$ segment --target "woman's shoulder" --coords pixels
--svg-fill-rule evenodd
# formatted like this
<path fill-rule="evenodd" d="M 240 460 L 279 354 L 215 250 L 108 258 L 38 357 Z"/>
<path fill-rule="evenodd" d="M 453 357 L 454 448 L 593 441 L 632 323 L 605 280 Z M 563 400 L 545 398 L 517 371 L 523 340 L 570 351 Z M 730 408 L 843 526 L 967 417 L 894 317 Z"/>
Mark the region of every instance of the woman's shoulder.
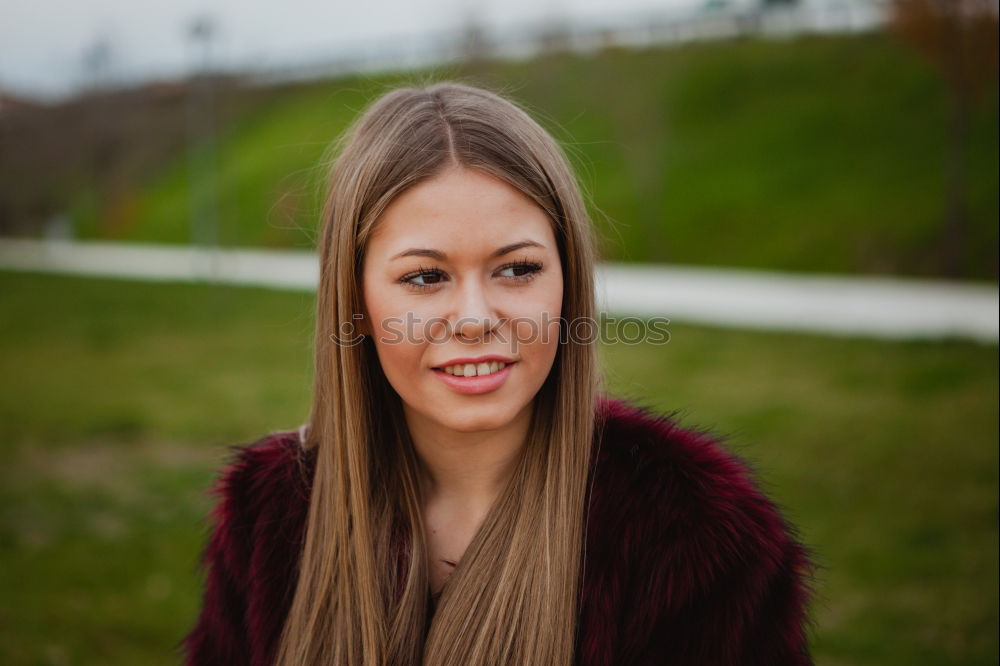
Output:
<path fill-rule="evenodd" d="M 633 518 L 630 522 L 647 519 L 653 523 L 649 528 L 663 530 L 682 527 L 688 535 L 701 533 L 714 538 L 723 549 L 741 539 L 759 542 L 769 556 L 769 543 L 795 538 L 797 534 L 773 499 L 764 492 L 756 470 L 746 459 L 732 451 L 724 437 L 706 428 L 682 425 L 676 412 L 664 412 L 644 404 L 603 396 L 598 403 L 594 478 L 592 492 L 614 497 L 617 504 Z"/>
<path fill-rule="evenodd" d="M 699 646 L 712 654 L 742 654 L 742 660 L 701 660 L 706 663 L 809 663 L 804 631 L 807 624 L 806 607 L 812 592 L 812 554 L 800 541 L 797 530 L 773 500 L 764 493 L 752 465 L 729 449 L 723 438 L 707 429 L 681 425 L 676 412 L 662 412 L 649 406 L 603 396 L 597 406 L 595 461 L 588 518 L 587 559 L 594 599 L 617 599 L 616 607 L 633 609 L 622 616 L 629 639 L 654 654 L 673 654 L 663 642 L 693 627 L 692 621 L 714 626 L 731 638 L 714 645 Z M 770 643 L 739 637 L 756 627 L 770 639 Z M 771 646 L 785 650 L 785 658 L 770 662 L 764 655 Z"/>
<path fill-rule="evenodd" d="M 303 448 L 296 430 L 272 432 L 248 443 L 229 446 L 228 460 L 218 473 L 210 492 L 217 500 L 211 512 L 210 532 L 200 559 L 206 574 L 202 612 L 193 628 L 183 641 L 187 664 L 263 663 L 258 655 L 270 655 L 281 628 L 283 615 L 289 606 L 294 582 L 294 569 L 308 509 L 309 467 L 310 457 Z"/>
<path fill-rule="evenodd" d="M 668 493 L 663 499 L 692 502 L 692 509 L 712 507 L 723 510 L 725 503 L 741 499 L 758 499 L 761 495 L 752 465 L 731 450 L 723 437 L 710 429 L 682 424 L 678 410 L 668 412 L 634 401 L 602 396 L 598 402 L 595 422 L 597 483 L 617 484 L 621 489 L 631 488 L 633 493 L 649 492 L 655 497 Z"/>
<path fill-rule="evenodd" d="M 303 446 L 302 429 L 275 430 L 251 441 L 230 446 L 228 459 L 219 472 L 211 492 L 225 505 L 247 515 L 258 515 L 264 510 L 297 502 L 307 501 L 311 480 L 310 465 L 313 457 Z"/>
<path fill-rule="evenodd" d="M 275 430 L 248 442 L 229 446 L 229 459 L 224 469 L 228 473 L 248 475 L 254 479 L 269 482 L 275 477 L 280 477 L 289 473 L 307 463 L 307 452 L 303 443 L 303 426 L 297 429 Z"/>

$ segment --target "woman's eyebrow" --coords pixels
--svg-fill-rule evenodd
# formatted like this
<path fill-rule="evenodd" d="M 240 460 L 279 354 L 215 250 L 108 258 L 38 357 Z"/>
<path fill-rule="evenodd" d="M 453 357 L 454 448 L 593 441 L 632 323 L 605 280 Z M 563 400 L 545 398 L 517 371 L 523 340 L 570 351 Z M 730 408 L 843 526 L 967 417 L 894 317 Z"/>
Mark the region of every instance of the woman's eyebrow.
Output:
<path fill-rule="evenodd" d="M 448 259 L 446 253 L 434 249 L 422 248 L 411 248 L 393 256 L 390 260 L 411 256 L 422 256 L 442 260 Z M 537 247 L 545 250 L 543 245 L 537 242 L 530 240 L 525 240 L 503 246 L 492 253 L 489 258 L 496 258 L 525 247 Z"/>

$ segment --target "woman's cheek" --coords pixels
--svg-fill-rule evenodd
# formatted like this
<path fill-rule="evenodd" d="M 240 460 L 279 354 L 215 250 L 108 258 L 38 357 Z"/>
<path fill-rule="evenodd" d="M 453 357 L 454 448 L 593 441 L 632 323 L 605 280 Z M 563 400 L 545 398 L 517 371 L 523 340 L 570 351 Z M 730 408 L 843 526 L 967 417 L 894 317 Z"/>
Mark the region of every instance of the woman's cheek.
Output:
<path fill-rule="evenodd" d="M 546 308 L 532 312 L 525 312 L 513 318 L 511 330 L 514 341 L 518 348 L 532 349 L 558 342 L 559 319 L 558 311 L 552 312 Z"/>
<path fill-rule="evenodd" d="M 423 317 L 420 311 L 412 309 L 409 300 L 390 291 L 372 294 L 372 301 L 382 306 L 372 311 L 374 329 L 379 337 L 379 341 L 385 344 L 402 345 L 419 343 L 423 332 L 421 325 Z"/>

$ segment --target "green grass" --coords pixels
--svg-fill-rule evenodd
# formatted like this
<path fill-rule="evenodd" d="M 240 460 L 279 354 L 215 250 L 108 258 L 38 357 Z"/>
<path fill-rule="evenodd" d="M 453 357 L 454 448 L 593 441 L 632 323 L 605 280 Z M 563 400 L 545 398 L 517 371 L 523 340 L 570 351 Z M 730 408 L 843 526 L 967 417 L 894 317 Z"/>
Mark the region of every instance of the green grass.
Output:
<path fill-rule="evenodd" d="M 172 647 L 192 621 L 198 601 L 196 559 L 203 542 L 203 518 L 211 502 L 204 493 L 230 445 L 245 442 L 271 430 L 297 425 L 307 414 L 311 361 L 308 350 L 312 296 L 263 291 L 51 278 L 0 273 L 0 352 L 5 380 L 0 399 L 0 452 L 5 460 L 0 476 L 0 584 L 4 591 L 0 612 L 0 664 L 175 664 Z"/>
<path fill-rule="evenodd" d="M 0 353 L 5 379 L 0 394 L 0 587 L 0 664 L 177 664 L 172 648 L 196 618 L 201 592 L 196 564 L 210 502 L 204 493 L 231 445 L 250 441 L 269 431 L 298 426 L 309 408 L 312 295 L 216 286 L 151 284 L 2 272 L 0 278 Z M 813 647 L 818 663 L 887 666 L 997 664 L 998 347 L 958 341 L 907 343 L 671 325 L 669 344 L 602 347 L 608 385 L 614 393 L 679 413 L 682 423 L 712 428 L 757 469 L 763 486 L 786 510 L 822 563 Z"/>
<path fill-rule="evenodd" d="M 923 275 L 940 274 L 943 263 L 948 107 L 947 91 L 936 71 L 913 51 L 881 34 L 767 41 L 747 40 L 635 51 L 611 50 L 588 56 L 555 55 L 517 64 L 503 63 L 341 79 L 295 88 L 270 99 L 222 131 L 219 147 L 219 241 L 227 245 L 310 247 L 317 225 L 319 196 L 325 175 L 323 149 L 374 96 L 391 85 L 432 78 L 457 78 L 503 91 L 525 104 L 566 146 L 588 192 L 608 259 L 757 267 L 792 270 Z M 967 278 L 997 277 L 998 156 L 997 89 L 995 84 L 973 105 L 966 163 L 969 223 L 961 266 Z M 191 237 L 188 157 L 180 146 L 175 160 L 135 193 L 129 225 L 108 230 L 81 205 L 77 212 L 84 235 L 183 243 Z"/>

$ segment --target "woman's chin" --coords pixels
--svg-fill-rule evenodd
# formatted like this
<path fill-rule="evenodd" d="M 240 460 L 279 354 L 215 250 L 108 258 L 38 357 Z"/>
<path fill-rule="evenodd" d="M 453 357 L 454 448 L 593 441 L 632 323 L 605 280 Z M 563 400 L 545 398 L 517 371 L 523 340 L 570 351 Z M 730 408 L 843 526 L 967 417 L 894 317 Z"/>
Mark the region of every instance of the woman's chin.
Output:
<path fill-rule="evenodd" d="M 457 405 L 447 411 L 435 414 L 435 419 L 443 426 L 453 431 L 467 433 L 497 430 L 509 424 L 514 418 L 516 411 L 512 411 L 507 404 L 492 403 L 475 406 L 467 406 Z"/>
<path fill-rule="evenodd" d="M 448 415 L 440 421 L 443 425 L 453 431 L 467 433 L 479 432 L 496 430 L 501 428 L 509 423 L 510 419 L 501 418 L 495 413 L 491 415 L 475 415 L 471 414 L 466 417 L 462 417 L 456 418 L 455 414 Z"/>

